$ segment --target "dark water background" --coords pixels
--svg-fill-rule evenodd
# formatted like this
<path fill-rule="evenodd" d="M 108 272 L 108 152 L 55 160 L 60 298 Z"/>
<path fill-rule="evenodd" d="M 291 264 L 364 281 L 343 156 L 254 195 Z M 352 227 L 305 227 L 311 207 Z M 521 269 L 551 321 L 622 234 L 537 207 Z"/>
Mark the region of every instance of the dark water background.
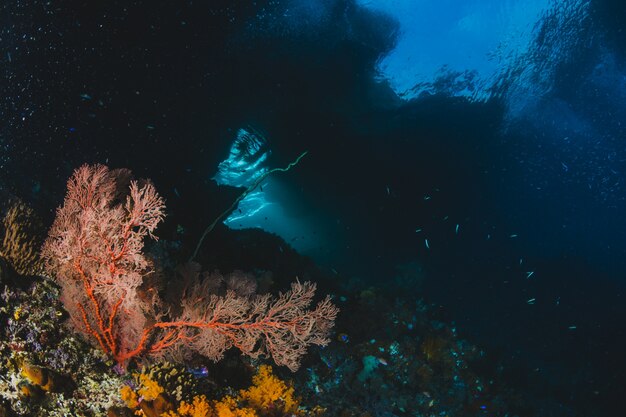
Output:
<path fill-rule="evenodd" d="M 397 26 L 392 20 L 359 7 L 349 0 L 323 0 L 330 13 L 323 21 L 305 20 L 295 28 L 282 19 L 284 5 L 274 1 L 251 2 L 95 1 L 4 1 L 0 7 L 0 68 L 3 80 L 0 102 L 1 185 L 31 203 L 50 221 L 63 195 L 65 181 L 79 164 L 95 162 L 132 169 L 137 176 L 151 178 L 167 200 L 170 215 L 163 234 L 179 223 L 196 235 L 212 218 L 215 188 L 209 180 L 226 155 L 236 128 L 250 124 L 265 131 L 272 144 L 272 165 L 282 166 L 306 149 L 310 152 L 300 165 L 279 179 L 292 198 L 284 202 L 290 213 L 309 216 L 323 234 L 309 254 L 323 266 L 381 287 L 401 264 L 417 262 L 424 276 L 414 294 L 442 306 L 464 335 L 511 359 L 511 364 L 535 371 L 546 384 L 535 388 L 570 405 L 614 414 L 626 392 L 624 277 L 626 273 L 626 116 L 624 79 L 614 75 L 626 73 L 626 7 L 621 1 L 592 1 L 592 26 L 584 33 L 586 46 L 558 66 L 551 96 L 512 121 L 507 120 L 502 96 L 480 103 L 441 95 L 401 102 L 386 84 L 374 81 L 376 60 L 393 47 Z M 520 371 L 520 386 L 529 379 Z"/>

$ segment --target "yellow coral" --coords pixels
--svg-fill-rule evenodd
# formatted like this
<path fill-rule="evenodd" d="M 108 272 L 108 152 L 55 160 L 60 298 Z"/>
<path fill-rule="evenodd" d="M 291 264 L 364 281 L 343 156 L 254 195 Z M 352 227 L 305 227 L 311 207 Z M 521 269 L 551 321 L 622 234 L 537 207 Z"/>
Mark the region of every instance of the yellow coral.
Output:
<path fill-rule="evenodd" d="M 121 399 L 125 402 L 128 408 L 134 409 L 138 407 L 139 403 L 137 394 L 133 391 L 131 387 L 125 384 L 120 390 Z"/>
<path fill-rule="evenodd" d="M 257 413 L 253 409 L 247 408 L 239 408 L 236 400 L 229 396 L 225 396 L 220 402 L 215 402 L 214 406 L 215 412 L 216 417 L 257 417 Z"/>
<path fill-rule="evenodd" d="M 158 383 L 150 378 L 150 376 L 143 373 L 139 375 L 140 387 L 136 392 L 144 399 L 142 400 L 151 401 L 157 398 L 165 390 Z"/>
<path fill-rule="evenodd" d="M 194 397 L 192 404 L 184 401 L 181 402 L 176 412 L 171 411 L 162 415 L 162 417 L 258 417 L 257 413 L 252 409 L 248 408 L 239 408 L 236 400 L 231 397 L 227 396 L 220 401 L 215 401 L 209 402 L 204 395 Z"/>
<path fill-rule="evenodd" d="M 253 378 L 253 386 L 245 390 L 240 390 L 240 398 L 248 402 L 249 405 L 258 410 L 263 410 L 271 407 L 286 413 L 297 413 L 299 405 L 299 401 L 294 396 L 294 389 L 288 386 L 281 380 L 273 375 L 271 366 L 263 365 L 259 367 L 258 373 Z"/>
<path fill-rule="evenodd" d="M 299 401 L 294 395 L 294 390 L 274 375 L 270 366 L 261 365 L 253 379 L 253 385 L 245 390 L 241 390 L 237 397 L 226 396 L 220 400 L 207 400 L 205 395 L 196 395 L 191 402 L 181 401 L 176 410 L 158 412 L 161 417 L 255 417 L 278 414 L 302 415 L 298 411 Z M 123 386 L 120 392 L 122 399 L 130 409 L 144 408 L 143 405 L 164 394 L 164 388 L 147 374 L 134 374 L 139 387 L 135 393 L 129 386 Z M 136 410 L 135 415 L 144 415 L 142 411 Z M 140 397 L 144 402 L 139 403 Z"/>
<path fill-rule="evenodd" d="M 2 237 L 0 244 L 0 256 L 7 260 L 19 274 L 26 275 L 41 273 L 42 265 L 38 252 L 42 242 L 42 234 L 43 226 L 33 210 L 21 201 L 17 200 L 8 210 L 5 215 L 0 226 Z"/>
<path fill-rule="evenodd" d="M 211 412 L 211 408 L 205 396 L 203 395 L 194 397 L 193 401 L 190 405 L 184 401 L 182 401 L 178 409 L 178 413 L 180 416 L 199 417 L 210 417 L 212 413 Z"/>

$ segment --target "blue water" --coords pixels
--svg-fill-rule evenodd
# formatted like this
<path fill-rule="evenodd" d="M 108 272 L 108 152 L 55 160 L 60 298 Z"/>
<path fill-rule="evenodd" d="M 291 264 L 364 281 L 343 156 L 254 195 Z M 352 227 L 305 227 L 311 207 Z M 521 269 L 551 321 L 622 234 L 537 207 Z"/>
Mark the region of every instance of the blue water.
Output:
<path fill-rule="evenodd" d="M 398 95 L 408 100 L 424 94 L 444 94 L 467 97 L 476 100 L 487 100 L 491 95 L 491 90 L 501 76 L 513 65 L 516 58 L 529 52 L 536 34 L 534 30 L 541 17 L 553 4 L 547 0 L 525 1 L 443 1 L 434 3 L 426 1 L 374 1 L 363 0 L 358 3 L 365 7 L 390 15 L 399 22 L 399 34 L 395 48 L 382 57 L 377 65 L 381 79 L 387 80 Z"/>

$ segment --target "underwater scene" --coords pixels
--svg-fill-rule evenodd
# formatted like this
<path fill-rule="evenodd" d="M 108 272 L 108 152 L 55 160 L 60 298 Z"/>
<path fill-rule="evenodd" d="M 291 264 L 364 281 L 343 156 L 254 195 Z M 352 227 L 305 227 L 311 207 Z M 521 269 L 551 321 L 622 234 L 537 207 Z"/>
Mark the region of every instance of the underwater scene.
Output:
<path fill-rule="evenodd" d="M 0 13 L 0 416 L 176 417 L 623 417 L 626 407 L 626 1 L 613 0 L 1 0 Z"/>

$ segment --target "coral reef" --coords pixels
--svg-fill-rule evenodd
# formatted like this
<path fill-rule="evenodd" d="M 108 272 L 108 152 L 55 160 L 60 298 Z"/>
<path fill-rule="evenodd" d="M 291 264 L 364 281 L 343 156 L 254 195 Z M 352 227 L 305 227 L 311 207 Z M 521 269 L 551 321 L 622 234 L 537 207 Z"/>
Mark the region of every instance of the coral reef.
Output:
<path fill-rule="evenodd" d="M 325 345 L 338 311 L 328 296 L 310 310 L 316 288 L 314 283 L 295 281 L 290 290 L 275 297 L 269 295 L 243 296 L 232 290 L 222 296 L 211 294 L 212 281 L 199 279 L 189 284 L 179 300 L 181 315 L 172 317 L 159 294 L 158 287 L 145 278 L 153 272 L 152 263 L 143 253 L 144 237 L 151 236 L 164 216 L 164 202 L 152 184 L 129 180 L 130 172 L 126 170 L 110 170 L 102 165 L 85 165 L 76 170 L 68 182 L 65 202 L 59 209 L 42 250 L 47 272 L 61 287 L 61 298 L 75 328 L 116 361 L 123 369 L 132 360 L 149 355 L 167 355 L 171 349 L 187 349 L 218 361 L 231 346 L 252 357 L 271 356 L 277 364 L 296 370 L 309 345 Z M 245 284 L 239 290 L 247 289 Z"/>
<path fill-rule="evenodd" d="M 42 272 L 42 263 L 39 256 L 39 250 L 43 242 L 43 226 L 41 221 L 32 209 L 19 199 L 15 199 L 6 212 L 1 223 L 0 235 L 2 239 L 0 243 L 0 256 L 8 261 L 19 275 L 33 275 Z"/>
<path fill-rule="evenodd" d="M 111 367 L 106 357 L 77 338 L 63 326 L 66 316 L 58 300 L 58 289 L 50 280 L 38 279 L 26 290 L 7 285 L 0 275 L 0 319 L 4 325 L 0 327 L 0 403 L 5 402 L 6 408 L 20 415 L 61 417 L 69 415 L 102 416 L 110 406 L 123 404 L 118 393 L 123 381 L 120 376 L 111 371 Z"/>
<path fill-rule="evenodd" d="M 133 410 L 134 414 L 149 417 L 153 416 L 174 417 L 260 417 L 283 416 L 304 416 L 318 414 L 317 411 L 311 413 L 300 407 L 300 403 L 294 394 L 294 389 L 273 374 L 272 368 L 268 365 L 261 365 L 252 379 L 252 384 L 249 388 L 240 390 L 236 395 L 227 394 L 216 400 L 208 399 L 206 393 L 188 396 L 197 389 L 182 388 L 185 382 L 175 387 L 173 391 L 166 390 L 161 384 L 165 375 L 177 375 L 176 381 L 183 381 L 192 380 L 193 376 L 187 372 L 173 372 L 172 364 L 162 364 L 134 376 L 133 381 L 122 387 L 120 393 L 128 408 Z M 185 392 L 185 400 L 178 400 L 181 392 Z M 154 369 L 160 369 L 159 376 L 155 374 Z"/>
<path fill-rule="evenodd" d="M 459 337 L 456 327 L 438 314 L 439 310 L 418 299 L 402 296 L 423 272 L 414 266 L 380 288 L 316 271 L 313 275 L 320 284 L 334 288 L 337 295 L 326 298 L 311 310 L 315 284 L 295 282 L 290 290 L 274 296 L 266 292 L 277 282 L 288 283 L 305 262 L 294 252 L 266 245 L 277 238 L 254 231 L 247 234 L 246 245 L 282 254 L 280 274 L 251 266 L 257 261 L 237 259 L 248 266 L 247 272 L 203 272 L 197 263 L 177 264 L 179 245 L 167 241 L 152 245 L 152 251 L 144 253 L 142 237 L 149 235 L 154 228 L 135 224 L 142 216 L 134 211 L 157 206 L 139 201 L 148 195 L 158 199 L 157 193 L 136 184 L 124 207 L 119 187 L 108 186 L 108 197 L 101 201 L 91 200 L 85 206 L 95 205 L 122 224 L 100 224 L 103 217 L 92 213 L 68 224 L 51 234 L 60 240 L 49 242 L 45 252 L 50 278 L 19 275 L 39 270 L 34 262 L 21 263 L 37 250 L 21 252 L 17 259 L 0 258 L 0 415 L 115 417 L 258 417 L 327 416 L 356 417 L 500 415 L 533 416 L 534 410 L 526 405 L 523 398 L 503 382 L 503 367 L 486 352 Z M 74 179 L 73 188 L 98 192 L 98 187 L 88 180 L 98 173 L 87 170 Z M 128 171 L 101 171 L 103 177 L 131 184 Z M 338 317 L 336 340 L 327 346 L 337 311 L 336 303 L 346 312 Z M 17 242 L 32 242 L 15 227 L 9 234 Z M 265 355 L 289 369 L 273 368 L 263 362 Z M 14 271 L 9 262 L 26 267 Z M 235 347 L 246 355 L 238 355 L 228 347 Z M 138 317 L 140 326 L 127 322 Z M 71 251 L 66 239 L 74 239 Z M 120 287 L 117 278 L 129 285 Z M 12 212 L 12 220 L 22 216 Z M 132 348 L 119 348 L 126 342 Z"/>
<path fill-rule="evenodd" d="M 260 411 L 261 410 L 271 409 L 286 414 L 294 414 L 298 412 L 299 405 L 299 401 L 294 395 L 294 387 L 289 387 L 281 380 L 273 375 L 271 367 L 266 365 L 259 366 L 257 374 L 252 379 L 253 384 L 250 388 L 240 391 L 239 399 L 245 403 L 250 407 Z"/>

